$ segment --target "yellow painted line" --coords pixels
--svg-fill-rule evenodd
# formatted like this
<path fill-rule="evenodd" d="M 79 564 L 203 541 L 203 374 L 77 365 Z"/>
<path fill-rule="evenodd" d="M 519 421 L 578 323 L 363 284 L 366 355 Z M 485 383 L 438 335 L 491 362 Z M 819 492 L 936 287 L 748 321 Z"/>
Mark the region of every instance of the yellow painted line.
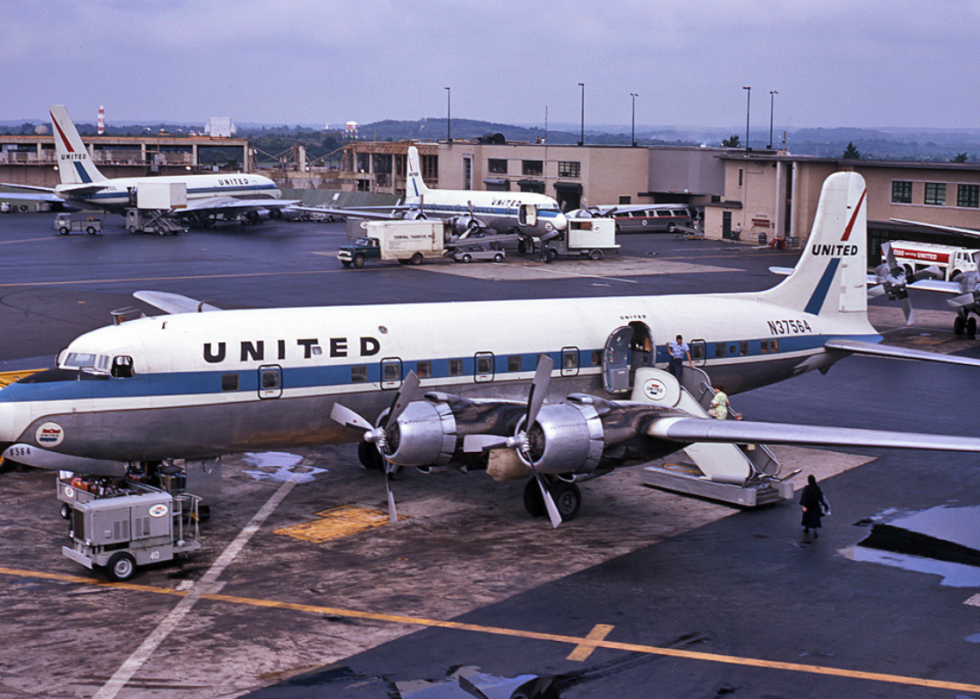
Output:
<path fill-rule="evenodd" d="M 315 513 L 320 519 L 274 530 L 274 533 L 313 543 L 323 543 L 355 534 L 389 524 L 390 518 L 388 513 L 377 509 L 346 505 Z"/>
<path fill-rule="evenodd" d="M 579 637 L 408 616 L 393 615 L 321 606 L 218 594 L 204 593 L 199 598 L 217 602 L 273 609 L 281 609 L 321 615 L 431 628 L 439 628 L 508 637 L 569 644 L 575 647 L 583 646 L 740 666 L 870 681 L 884 683 L 975 693 L 980 693 L 980 684 L 945 681 L 890 674 L 718 654 L 611 641 L 586 637 Z M 99 581 L 88 577 L 46 573 L 0 567 L 0 575 L 74 583 L 181 597 L 186 597 L 190 592 L 135 584 Z"/>
<path fill-rule="evenodd" d="M 583 643 L 578 645 L 566 658 L 568 660 L 581 662 L 586 660 L 596 648 L 595 642 L 603 640 L 614 629 L 613 625 L 597 624 L 585 638 L 592 643 Z"/>
<path fill-rule="evenodd" d="M 27 370 L 4 372 L 0 372 L 0 389 L 20 379 L 43 370 L 44 369 L 31 369 Z"/>

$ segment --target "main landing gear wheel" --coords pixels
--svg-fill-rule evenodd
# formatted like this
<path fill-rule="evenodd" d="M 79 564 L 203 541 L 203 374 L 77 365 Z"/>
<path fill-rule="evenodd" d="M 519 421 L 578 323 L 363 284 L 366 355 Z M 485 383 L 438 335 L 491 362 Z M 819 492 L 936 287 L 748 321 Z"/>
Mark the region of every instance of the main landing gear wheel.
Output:
<path fill-rule="evenodd" d="M 544 477 L 549 491 L 552 495 L 559 513 L 563 522 L 572 521 L 577 515 L 581 506 L 581 492 L 578 486 L 574 483 Z M 542 517 L 547 515 L 547 511 L 543 497 L 537 483 L 534 479 L 530 479 L 525 488 L 523 497 L 525 508 L 532 517 Z"/>
<path fill-rule="evenodd" d="M 136 571 L 136 565 L 134 557 L 127 553 L 120 552 L 111 557 L 106 568 L 111 579 L 117 582 L 123 582 L 132 578 Z"/>
<path fill-rule="evenodd" d="M 969 339 L 976 339 L 977 321 L 976 317 L 970 316 L 966 322 L 966 334 Z"/>
<path fill-rule="evenodd" d="M 966 328 L 966 320 L 962 315 L 957 315 L 955 319 L 953 324 L 954 332 L 957 336 L 962 336 Z"/>
<path fill-rule="evenodd" d="M 367 470 L 382 472 L 385 470 L 385 465 L 384 460 L 378 450 L 373 444 L 366 442 L 360 442 L 358 445 L 358 457 L 361 464 Z"/>

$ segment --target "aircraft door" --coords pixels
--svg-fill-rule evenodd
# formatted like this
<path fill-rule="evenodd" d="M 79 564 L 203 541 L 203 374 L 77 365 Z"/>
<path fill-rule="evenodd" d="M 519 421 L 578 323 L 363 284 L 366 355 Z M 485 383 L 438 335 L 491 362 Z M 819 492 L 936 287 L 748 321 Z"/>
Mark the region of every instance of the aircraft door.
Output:
<path fill-rule="evenodd" d="M 603 352 L 602 367 L 602 376 L 604 389 L 609 393 L 615 395 L 629 392 L 631 387 L 630 365 L 631 347 L 634 329 L 628 326 L 624 326 L 615 330 L 608 338 Z"/>
<path fill-rule="evenodd" d="M 282 393 L 282 370 L 280 366 L 276 365 L 265 365 L 259 367 L 258 371 L 259 377 L 258 394 L 260 399 L 275 399 L 281 397 Z"/>
<path fill-rule="evenodd" d="M 521 204 L 519 207 L 518 217 L 520 225 L 524 226 L 533 227 L 537 225 L 538 212 L 536 206 L 532 204 Z"/>

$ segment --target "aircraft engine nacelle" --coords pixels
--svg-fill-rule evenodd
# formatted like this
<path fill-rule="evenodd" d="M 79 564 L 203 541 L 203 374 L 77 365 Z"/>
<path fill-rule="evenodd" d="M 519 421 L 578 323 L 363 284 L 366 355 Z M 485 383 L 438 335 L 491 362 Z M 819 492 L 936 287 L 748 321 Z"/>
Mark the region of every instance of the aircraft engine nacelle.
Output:
<path fill-rule="evenodd" d="M 445 402 L 413 401 L 407 406 L 394 425 L 390 427 L 387 433 L 386 456 L 392 462 L 401 466 L 425 467 L 446 465 L 451 461 L 456 448 L 456 421 L 452 411 Z"/>
<path fill-rule="evenodd" d="M 454 230 L 456 234 L 461 236 L 465 234 L 481 227 L 482 225 L 480 221 L 474 217 L 467 215 L 454 217 L 453 224 Z"/>
<path fill-rule="evenodd" d="M 528 456 L 537 470 L 542 473 L 555 474 L 590 473 L 598 469 L 604 450 L 604 432 L 602 420 L 592 404 L 563 403 L 542 407 L 534 424 L 528 432 L 530 447 Z M 519 457 L 525 462 L 525 455 L 518 450 Z"/>
<path fill-rule="evenodd" d="M 504 401 L 487 401 L 471 400 L 448 394 L 433 392 L 426 395 L 426 400 L 411 402 L 387 431 L 386 436 L 385 454 L 390 461 L 400 466 L 414 467 L 427 474 L 454 468 L 477 469 L 486 468 L 485 458 L 462 452 L 462 441 L 466 434 L 490 434 L 510 436 L 525 408 L 520 403 Z"/>

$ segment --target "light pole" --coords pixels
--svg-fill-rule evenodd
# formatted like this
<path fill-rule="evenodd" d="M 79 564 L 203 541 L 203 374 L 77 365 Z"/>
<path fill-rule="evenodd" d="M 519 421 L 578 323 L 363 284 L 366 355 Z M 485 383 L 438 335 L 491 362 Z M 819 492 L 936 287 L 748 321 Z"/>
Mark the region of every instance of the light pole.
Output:
<path fill-rule="evenodd" d="M 578 143 L 579 147 L 584 145 L 584 89 L 585 85 L 584 82 L 579 82 L 578 84 L 581 88 L 581 123 L 580 140 Z"/>
<path fill-rule="evenodd" d="M 747 152 L 749 149 L 749 122 L 750 106 L 751 90 L 751 86 L 743 86 L 743 89 L 747 91 L 747 103 L 746 126 L 746 139 L 745 148 Z"/>
<path fill-rule="evenodd" d="M 451 131 L 451 87 L 444 87 L 447 92 L 447 140 L 448 144 L 452 144 Z"/>
<path fill-rule="evenodd" d="M 771 101 L 770 114 L 770 119 L 769 142 L 768 147 L 771 151 L 773 140 L 773 125 L 774 103 L 774 95 L 779 93 L 778 91 L 770 90 Z"/>
<path fill-rule="evenodd" d="M 634 93 L 630 93 L 632 100 L 632 106 L 631 129 L 631 139 L 632 147 L 636 147 L 637 144 L 635 138 L 635 101 L 638 94 Z"/>

